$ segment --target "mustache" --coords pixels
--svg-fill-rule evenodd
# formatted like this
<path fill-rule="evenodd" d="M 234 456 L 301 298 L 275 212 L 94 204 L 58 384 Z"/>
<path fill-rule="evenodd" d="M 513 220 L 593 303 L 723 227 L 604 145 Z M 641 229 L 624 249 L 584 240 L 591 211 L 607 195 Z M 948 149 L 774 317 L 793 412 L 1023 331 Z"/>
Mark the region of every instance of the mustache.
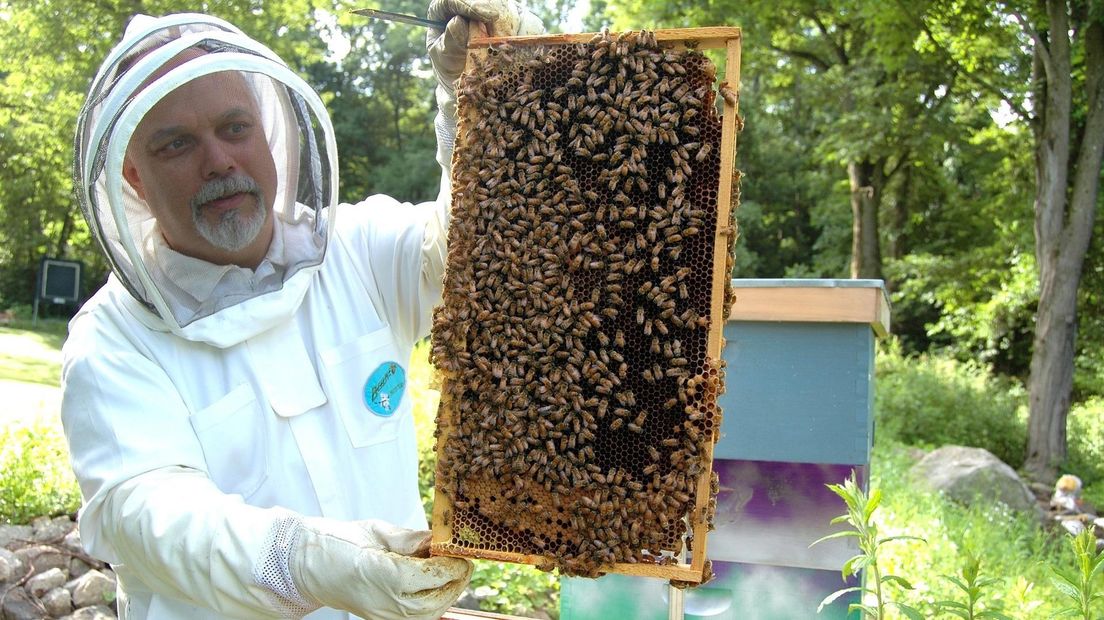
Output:
<path fill-rule="evenodd" d="M 205 183 L 191 199 L 190 204 L 193 211 L 197 211 L 204 205 L 215 200 L 241 193 L 249 193 L 261 199 L 261 189 L 253 178 L 244 174 L 238 174 L 230 176 L 216 178 Z"/>

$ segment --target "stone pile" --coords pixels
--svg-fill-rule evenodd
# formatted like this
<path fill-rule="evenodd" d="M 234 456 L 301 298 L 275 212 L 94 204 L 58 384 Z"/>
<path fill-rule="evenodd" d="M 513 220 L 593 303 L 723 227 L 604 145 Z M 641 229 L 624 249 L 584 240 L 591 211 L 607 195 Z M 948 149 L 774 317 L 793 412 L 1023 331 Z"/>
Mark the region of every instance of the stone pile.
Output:
<path fill-rule="evenodd" d="M 29 525 L 0 525 L 0 620 L 25 620 L 49 618 L 63 618 L 69 620 L 104 620 L 116 618 L 114 573 L 107 565 L 88 556 L 82 551 L 75 521 L 69 516 L 37 518 Z"/>
<path fill-rule="evenodd" d="M 1058 525 L 1075 536 L 1087 529 L 1092 529 L 1096 537 L 1098 550 L 1104 550 L 1104 518 L 1099 516 L 1099 511 L 1089 502 L 1081 498 L 1082 481 L 1076 476 L 1067 474 L 1060 477 L 1052 489 L 1048 485 L 1035 483 L 1030 485 L 1041 507 L 1045 509 L 1047 520 Z"/>

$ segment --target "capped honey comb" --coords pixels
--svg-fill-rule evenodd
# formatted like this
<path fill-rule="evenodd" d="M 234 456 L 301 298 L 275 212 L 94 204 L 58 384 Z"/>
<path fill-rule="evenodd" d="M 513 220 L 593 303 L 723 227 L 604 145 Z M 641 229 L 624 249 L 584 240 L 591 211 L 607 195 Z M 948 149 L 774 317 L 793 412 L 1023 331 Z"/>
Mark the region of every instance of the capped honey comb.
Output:
<path fill-rule="evenodd" d="M 603 572 L 655 575 L 686 583 L 699 583 L 707 571 L 704 536 L 711 526 L 717 482 L 711 476 L 712 450 L 722 417 L 716 400 L 724 385 L 720 350 L 735 236 L 733 156 L 737 123 L 734 90 L 722 82 L 725 116 L 718 116 L 715 66 L 693 46 L 718 41 L 728 49 L 728 84 L 738 83 L 739 29 L 692 29 L 515 39 L 472 53 L 458 87 L 460 126 L 453 162 L 453 205 L 443 303 L 434 313 L 431 359 L 442 376 L 432 548 L 433 553 L 529 563 L 571 575 L 595 576 Z"/>

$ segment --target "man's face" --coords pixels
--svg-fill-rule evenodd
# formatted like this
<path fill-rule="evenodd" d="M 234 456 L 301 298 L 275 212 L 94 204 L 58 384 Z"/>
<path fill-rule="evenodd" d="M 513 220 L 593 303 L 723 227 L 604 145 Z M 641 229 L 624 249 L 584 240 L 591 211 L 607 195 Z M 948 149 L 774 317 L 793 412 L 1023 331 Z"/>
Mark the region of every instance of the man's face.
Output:
<path fill-rule="evenodd" d="M 259 110 L 243 77 L 235 71 L 202 76 L 179 87 L 157 103 L 141 121 L 131 139 L 124 165 L 124 177 L 148 204 L 168 245 L 181 253 L 215 263 L 256 267 L 266 254 L 272 235 L 272 210 L 277 184 L 275 165 L 263 131 Z"/>

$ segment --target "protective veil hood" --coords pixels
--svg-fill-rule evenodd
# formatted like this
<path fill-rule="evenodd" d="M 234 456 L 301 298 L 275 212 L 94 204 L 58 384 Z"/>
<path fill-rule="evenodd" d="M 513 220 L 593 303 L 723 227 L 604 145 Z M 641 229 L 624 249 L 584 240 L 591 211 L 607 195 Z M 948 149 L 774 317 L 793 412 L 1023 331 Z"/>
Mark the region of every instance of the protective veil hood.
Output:
<path fill-rule="evenodd" d="M 275 53 L 221 19 L 195 14 L 181 14 L 157 18 L 138 16 L 131 21 L 121 42 L 112 50 L 93 81 L 78 120 L 75 149 L 75 184 L 85 218 L 107 257 L 115 276 L 133 297 L 135 315 L 149 327 L 221 347 L 229 346 L 268 329 L 294 313 L 322 261 L 333 229 L 333 208 L 337 194 L 337 160 L 332 127 L 322 102 L 312 88 L 287 68 Z M 189 83 L 216 74 L 244 82 L 252 99 L 246 107 L 257 111 L 275 174 L 274 196 L 257 193 L 257 214 L 272 205 L 273 240 L 266 257 L 255 269 L 210 263 L 181 253 L 169 247 L 150 206 L 122 175 L 129 145 L 142 120 L 158 104 Z M 191 196 L 182 196 L 181 203 L 187 205 Z M 200 213 L 192 200 L 193 213 Z"/>

